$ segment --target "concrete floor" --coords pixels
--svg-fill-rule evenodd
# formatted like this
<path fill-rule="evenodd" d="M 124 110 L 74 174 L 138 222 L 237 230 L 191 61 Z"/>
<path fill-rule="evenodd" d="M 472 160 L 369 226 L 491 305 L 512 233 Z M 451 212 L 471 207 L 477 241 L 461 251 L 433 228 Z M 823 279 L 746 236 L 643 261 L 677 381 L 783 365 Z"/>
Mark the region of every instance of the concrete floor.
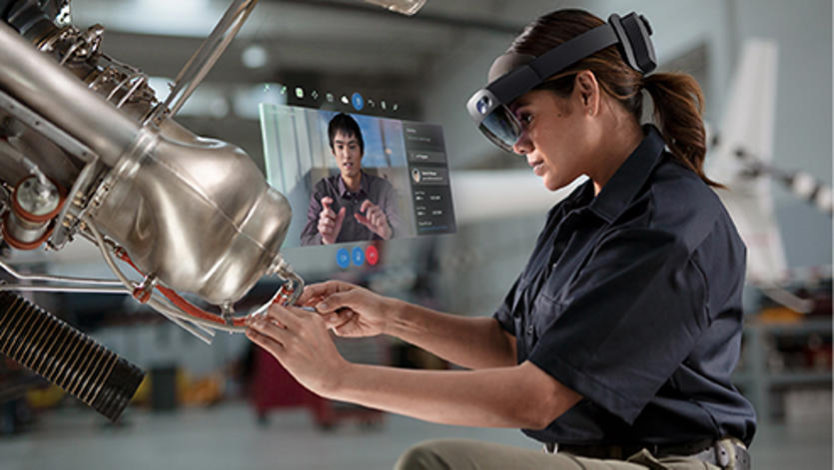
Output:
<path fill-rule="evenodd" d="M 347 423 L 327 433 L 317 430 L 307 412 L 295 410 L 272 412 L 267 426 L 258 426 L 250 408 L 245 403 L 228 403 L 209 409 L 187 409 L 167 414 L 156 414 L 140 410 L 128 410 L 125 426 L 115 427 L 104 424 L 104 420 L 86 409 L 66 409 L 42 415 L 36 428 L 26 433 L 0 439 L 0 470 L 58 469 L 160 469 L 171 470 L 256 469 L 355 470 L 389 469 L 400 454 L 412 444 L 429 438 L 462 437 L 536 448 L 536 444 L 517 431 L 463 428 L 430 424 L 396 416 L 387 416 L 380 429 L 369 430 Z M 752 449 L 755 470 L 828 470 L 832 468 L 832 432 L 830 418 L 816 423 L 799 426 L 774 426 L 761 428 Z"/>

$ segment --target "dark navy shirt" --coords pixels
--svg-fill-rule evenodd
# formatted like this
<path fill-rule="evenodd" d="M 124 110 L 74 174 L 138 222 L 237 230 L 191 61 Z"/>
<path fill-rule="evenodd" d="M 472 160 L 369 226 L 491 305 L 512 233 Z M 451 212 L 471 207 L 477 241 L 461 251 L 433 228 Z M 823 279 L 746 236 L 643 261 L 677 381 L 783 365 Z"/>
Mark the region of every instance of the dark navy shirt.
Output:
<path fill-rule="evenodd" d="M 392 232 L 391 238 L 399 236 L 402 229 L 401 219 L 398 212 L 398 201 L 396 191 L 388 180 L 367 173 L 363 171 L 360 180 L 360 188 L 355 192 L 351 192 L 346 186 L 340 174 L 323 178 L 316 183 L 313 190 L 308 208 L 307 221 L 300 237 L 302 246 L 313 245 L 320 245 L 323 239 L 318 231 L 319 216 L 322 209 L 321 198 L 330 197 L 334 202 L 329 206 L 336 214 L 343 207 L 347 208 L 340 232 L 335 241 L 337 243 L 373 240 L 381 240 L 381 237 L 355 219 L 354 214 L 360 214 L 361 205 L 365 200 L 369 200 L 380 208 L 386 216 Z"/>
<path fill-rule="evenodd" d="M 733 436 L 749 444 L 755 431 L 755 414 L 751 405 L 731 383 L 731 374 L 739 358 L 742 327 L 742 298 L 746 249 L 717 195 L 692 171 L 673 161 L 656 127 L 645 126 L 646 137 L 595 198 L 590 179 L 552 209 L 529 262 L 494 316 L 517 339 L 518 363 L 529 361 L 585 398 L 543 430 L 522 430 L 536 440 L 566 444 L 668 444 Z"/>

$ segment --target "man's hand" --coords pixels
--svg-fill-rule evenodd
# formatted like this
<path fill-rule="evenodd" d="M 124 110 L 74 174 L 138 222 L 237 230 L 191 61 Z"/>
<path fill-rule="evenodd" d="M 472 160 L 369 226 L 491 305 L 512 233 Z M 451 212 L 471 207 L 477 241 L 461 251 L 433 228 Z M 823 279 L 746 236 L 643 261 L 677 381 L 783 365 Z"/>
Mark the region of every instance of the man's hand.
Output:
<path fill-rule="evenodd" d="M 318 231 L 321 235 L 322 239 L 322 243 L 326 245 L 334 243 L 340 233 L 346 212 L 346 208 L 342 207 L 337 214 L 330 206 L 333 204 L 333 198 L 325 196 L 320 200 L 321 204 L 323 208 L 319 215 L 318 227 Z"/>
<path fill-rule="evenodd" d="M 330 281 L 306 286 L 296 304 L 315 308 L 327 324 L 337 335 L 345 337 L 361 337 L 374 336 L 385 332 L 389 323 L 393 322 L 393 300 L 379 295 L 361 287 L 341 281 Z"/>
<path fill-rule="evenodd" d="M 380 207 L 374 204 L 369 200 L 364 200 L 360 207 L 361 214 L 353 214 L 357 221 L 385 240 L 390 239 L 392 235 L 392 230 L 388 222 L 387 217 Z"/>

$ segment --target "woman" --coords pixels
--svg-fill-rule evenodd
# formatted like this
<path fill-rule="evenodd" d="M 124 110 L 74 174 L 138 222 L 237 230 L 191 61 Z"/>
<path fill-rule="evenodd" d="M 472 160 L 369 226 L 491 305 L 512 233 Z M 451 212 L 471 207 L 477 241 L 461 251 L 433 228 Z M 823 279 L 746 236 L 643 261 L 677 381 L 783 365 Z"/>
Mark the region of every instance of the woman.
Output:
<path fill-rule="evenodd" d="M 249 329 L 248 337 L 271 352 L 303 385 L 324 396 L 439 423 L 491 427 L 516 427 L 545 444 L 548 453 L 469 441 L 435 441 L 416 446 L 400 458 L 399 468 L 559 469 L 590 468 L 750 468 L 746 451 L 756 427 L 753 409 L 731 384 L 730 375 L 738 359 L 741 333 L 741 298 L 746 250 L 702 169 L 705 148 L 700 89 L 691 77 L 679 74 L 644 74 L 653 67 L 648 23 L 640 16 L 612 17 L 608 24 L 584 11 L 562 10 L 534 20 L 492 67 L 490 79 L 498 77 L 469 104 L 490 139 L 524 157 L 549 190 L 559 189 L 583 174 L 590 179 L 550 211 L 530 260 L 493 318 L 467 318 L 439 313 L 337 281 L 307 287 L 299 303 L 317 309 L 319 316 L 298 308 L 275 308 Z M 393 335 L 471 370 L 463 371 L 415 371 L 347 363 L 335 350 L 325 327 L 342 336 Z M 645 90 L 652 97 L 656 125 L 640 126 Z M 507 92 L 513 82 L 518 96 Z"/>

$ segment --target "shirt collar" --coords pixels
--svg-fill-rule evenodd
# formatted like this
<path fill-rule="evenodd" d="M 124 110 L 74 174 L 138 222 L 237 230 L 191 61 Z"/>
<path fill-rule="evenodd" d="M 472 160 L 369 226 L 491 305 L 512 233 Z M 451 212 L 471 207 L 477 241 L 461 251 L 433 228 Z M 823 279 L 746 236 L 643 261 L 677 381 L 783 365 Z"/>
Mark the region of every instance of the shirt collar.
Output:
<path fill-rule="evenodd" d="M 645 137 L 634 151 L 617 170 L 590 205 L 591 210 L 610 224 L 617 219 L 648 179 L 653 170 L 658 163 L 665 147 L 665 143 L 657 128 L 653 125 L 648 124 L 643 126 Z"/>
<path fill-rule="evenodd" d="M 368 190 L 369 180 L 368 176 L 365 172 L 360 170 L 361 174 L 360 183 L 360 188 L 355 194 L 359 196 L 366 195 L 368 194 Z M 338 187 L 339 195 L 344 198 L 350 194 L 350 192 L 346 186 L 344 181 L 340 174 L 337 175 L 338 179 Z"/>

